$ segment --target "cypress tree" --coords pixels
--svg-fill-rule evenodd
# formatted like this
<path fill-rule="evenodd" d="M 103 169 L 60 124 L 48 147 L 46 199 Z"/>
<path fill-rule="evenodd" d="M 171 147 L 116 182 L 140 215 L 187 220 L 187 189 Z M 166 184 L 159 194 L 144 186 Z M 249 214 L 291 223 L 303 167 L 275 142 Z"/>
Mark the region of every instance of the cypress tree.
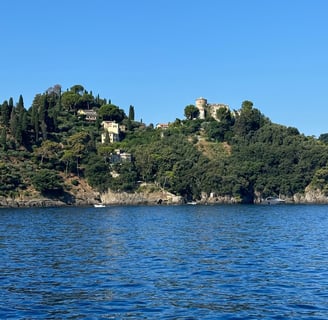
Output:
<path fill-rule="evenodd" d="M 16 108 L 12 108 L 10 119 L 10 128 L 12 136 L 18 141 L 19 137 L 19 133 L 20 131 L 18 127 L 18 120 L 16 112 Z"/>
<path fill-rule="evenodd" d="M 9 117 L 9 122 L 10 120 L 10 116 L 11 118 L 12 111 L 14 107 L 14 104 L 13 99 L 14 98 L 10 97 L 8 103 L 8 107 L 9 111 L 8 109 Z"/>
<path fill-rule="evenodd" d="M 105 135 L 104 144 L 108 145 L 109 143 L 110 145 L 110 138 L 109 133 L 106 129 Z"/>
<path fill-rule="evenodd" d="M 17 106 L 19 108 L 24 108 L 24 104 L 22 94 L 21 96 L 20 94 L 19 99 Z"/>
<path fill-rule="evenodd" d="M 7 132 L 5 127 L 3 127 L 1 134 L 1 143 L 3 151 L 7 151 Z"/>
<path fill-rule="evenodd" d="M 129 115 L 128 117 L 130 121 L 134 121 L 135 117 L 134 107 L 131 105 L 130 104 L 129 111 Z"/>
<path fill-rule="evenodd" d="M 26 128 L 27 130 L 27 122 L 26 111 L 24 107 L 24 104 L 22 95 L 20 95 L 19 100 L 15 109 L 15 112 L 17 120 L 17 124 L 15 129 L 15 133 L 14 135 L 16 139 L 19 144 L 22 144 L 24 139 Z"/>
<path fill-rule="evenodd" d="M 43 140 L 46 140 L 47 138 L 47 125 L 46 121 L 47 107 L 47 100 L 45 96 L 44 96 L 41 103 L 39 114 L 39 118 L 40 124 Z"/>
<path fill-rule="evenodd" d="M 1 107 L 2 124 L 6 127 L 10 126 L 9 125 L 10 115 L 10 111 L 8 101 L 5 100 Z"/>
<path fill-rule="evenodd" d="M 8 104 L 10 109 L 10 114 L 12 110 L 12 109 L 14 106 L 13 98 L 11 97 L 10 96 Z"/>
<path fill-rule="evenodd" d="M 34 131 L 35 137 L 35 142 L 38 142 L 39 138 L 39 122 L 38 109 L 36 105 L 33 105 L 32 108 L 31 123 Z"/>

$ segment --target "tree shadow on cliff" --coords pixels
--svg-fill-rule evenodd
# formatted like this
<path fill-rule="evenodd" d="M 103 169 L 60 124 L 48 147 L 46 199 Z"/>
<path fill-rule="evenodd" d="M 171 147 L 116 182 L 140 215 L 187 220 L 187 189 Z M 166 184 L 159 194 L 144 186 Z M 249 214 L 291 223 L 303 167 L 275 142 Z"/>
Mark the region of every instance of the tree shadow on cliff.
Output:
<path fill-rule="evenodd" d="M 68 205 L 74 205 L 76 202 L 76 197 L 68 192 L 67 192 L 63 190 L 54 190 L 50 191 L 44 192 L 41 194 L 49 199 L 56 201 L 60 201 Z"/>

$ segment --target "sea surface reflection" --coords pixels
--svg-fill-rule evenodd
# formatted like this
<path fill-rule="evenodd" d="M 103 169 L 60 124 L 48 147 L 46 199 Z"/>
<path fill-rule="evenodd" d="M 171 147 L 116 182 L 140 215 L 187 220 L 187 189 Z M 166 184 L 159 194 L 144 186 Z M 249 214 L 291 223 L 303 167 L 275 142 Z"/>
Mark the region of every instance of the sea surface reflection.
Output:
<path fill-rule="evenodd" d="M 141 206 L 132 207 L 23 209 L 0 209 L 0 248 L 1 252 L 0 297 L 0 318 L 5 319 L 214 319 L 328 319 L 328 211 L 326 206 L 281 205 L 281 206 Z"/>

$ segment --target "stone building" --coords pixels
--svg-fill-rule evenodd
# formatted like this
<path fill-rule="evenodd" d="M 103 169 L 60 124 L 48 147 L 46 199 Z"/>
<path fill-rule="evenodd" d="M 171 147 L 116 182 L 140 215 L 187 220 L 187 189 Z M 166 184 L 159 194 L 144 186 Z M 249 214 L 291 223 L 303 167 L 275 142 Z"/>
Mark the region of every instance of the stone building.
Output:
<path fill-rule="evenodd" d="M 217 111 L 222 108 L 223 108 L 229 109 L 229 106 L 225 104 L 219 103 L 217 103 L 211 104 L 207 102 L 207 99 L 200 97 L 201 98 L 196 99 L 195 104 L 196 107 L 199 111 L 199 119 L 204 119 L 208 116 L 212 117 L 217 120 Z"/>
<path fill-rule="evenodd" d="M 207 99 L 201 97 L 197 99 L 196 98 L 195 105 L 196 107 L 199 111 L 199 118 L 201 119 L 205 119 L 206 115 L 206 109 L 207 103 Z"/>

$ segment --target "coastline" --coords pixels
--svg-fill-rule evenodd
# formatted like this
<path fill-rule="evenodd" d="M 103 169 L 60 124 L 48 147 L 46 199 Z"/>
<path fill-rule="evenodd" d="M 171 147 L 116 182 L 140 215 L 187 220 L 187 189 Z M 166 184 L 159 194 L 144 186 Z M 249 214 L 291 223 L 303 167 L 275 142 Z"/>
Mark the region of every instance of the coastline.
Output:
<path fill-rule="evenodd" d="M 186 204 L 183 198 L 164 190 L 159 190 L 151 192 L 147 191 L 130 193 L 124 192 L 117 193 L 110 191 L 101 194 L 90 190 L 87 192 L 85 191 L 81 194 L 67 194 L 62 198 L 40 196 L 12 198 L 6 197 L 0 197 L 0 208 L 20 208 L 59 207 L 82 206 L 93 206 L 97 204 L 112 205 L 180 205 Z M 306 204 L 319 205 L 328 204 L 328 197 L 323 194 L 320 190 L 315 190 L 309 189 L 303 194 L 297 194 L 292 197 L 283 197 L 286 205 L 295 204 Z M 226 196 L 219 197 L 202 197 L 202 199 L 192 203 L 199 205 L 207 205 L 238 204 L 242 203 L 235 198 Z M 256 200 L 253 205 L 261 205 L 261 201 Z"/>

